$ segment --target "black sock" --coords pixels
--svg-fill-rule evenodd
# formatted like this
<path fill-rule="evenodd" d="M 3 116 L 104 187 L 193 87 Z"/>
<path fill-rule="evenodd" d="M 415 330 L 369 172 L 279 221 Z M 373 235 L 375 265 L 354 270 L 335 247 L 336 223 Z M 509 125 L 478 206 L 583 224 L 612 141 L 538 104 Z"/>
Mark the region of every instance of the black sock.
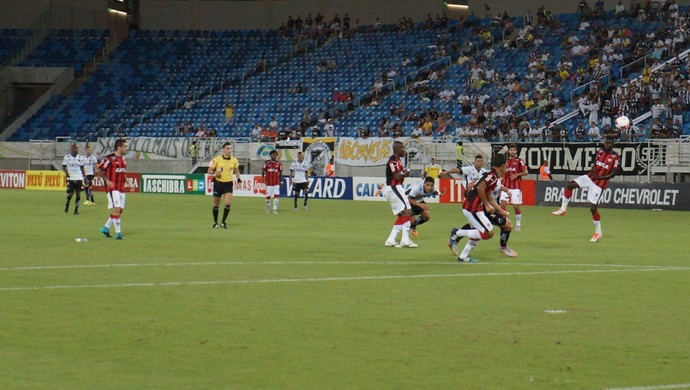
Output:
<path fill-rule="evenodd" d="M 500 237 L 500 243 L 501 247 L 503 247 L 507 246 L 508 238 L 509 240 L 510 233 L 509 231 L 501 230 Z"/>
<path fill-rule="evenodd" d="M 213 213 L 214 223 L 217 223 L 218 217 L 218 208 L 219 207 L 215 206 L 213 208 Z"/>
<path fill-rule="evenodd" d="M 294 195 L 294 208 L 297 208 L 297 202 L 298 196 L 298 192 L 295 192 Z"/>
<path fill-rule="evenodd" d="M 415 222 L 415 226 L 418 226 L 426 222 L 426 220 L 424 220 L 421 216 L 417 218 Z"/>
<path fill-rule="evenodd" d="M 308 197 L 308 195 L 305 191 L 304 198 L 304 207 L 308 206 L 307 205 Z"/>
<path fill-rule="evenodd" d="M 222 223 L 225 223 L 228 215 L 230 211 L 230 205 L 226 205 L 224 208 L 223 215 Z"/>
<path fill-rule="evenodd" d="M 79 194 L 76 198 L 75 205 L 75 213 L 78 209 L 80 204 L 80 197 Z"/>

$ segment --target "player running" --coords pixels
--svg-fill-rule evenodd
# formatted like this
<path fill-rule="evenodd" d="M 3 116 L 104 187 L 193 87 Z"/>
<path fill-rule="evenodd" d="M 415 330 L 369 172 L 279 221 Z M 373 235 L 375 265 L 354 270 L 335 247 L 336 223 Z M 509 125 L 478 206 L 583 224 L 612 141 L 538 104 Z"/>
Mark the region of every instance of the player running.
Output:
<path fill-rule="evenodd" d="M 491 195 L 499 184 L 500 178 L 505 174 L 506 162 L 505 154 L 496 154 L 492 161 L 492 165 L 493 169 L 480 178 L 470 191 L 466 192 L 463 202 L 463 213 L 469 222 L 470 228 L 451 229 L 450 243 L 457 241 L 459 237 L 468 237 L 468 242 L 458 257 L 458 262 L 476 262 L 479 260 L 469 257 L 471 250 L 478 245 L 480 240 L 486 240 L 493 237 L 493 225 L 487 216 L 496 213 L 507 219 L 508 212 L 502 209 Z"/>
<path fill-rule="evenodd" d="M 595 232 L 589 242 L 598 242 L 603 236 L 601 227 L 600 216 L 597 206 L 603 192 L 607 188 L 609 181 L 619 172 L 620 159 L 619 155 L 613 150 L 614 143 L 613 138 L 607 137 L 604 142 L 603 148 L 598 151 L 596 155 L 595 161 L 590 171 L 585 175 L 580 176 L 568 184 L 564 191 L 561 207 L 551 214 L 558 216 L 565 216 L 567 207 L 574 189 L 579 188 L 587 188 L 587 200 L 590 205 L 590 210 L 592 215 Z"/>
<path fill-rule="evenodd" d="M 503 185 L 510 190 L 510 201 L 513 205 L 516 219 L 515 230 L 520 232 L 521 226 L 521 217 L 522 191 L 521 192 L 522 176 L 529 174 L 528 173 L 525 162 L 517 156 L 517 147 L 515 144 L 511 143 L 508 148 L 508 155 L 509 157 L 506 163 L 505 175 L 503 179 Z M 501 193 L 501 208 L 506 209 L 508 201 L 507 193 Z"/>
<path fill-rule="evenodd" d="M 278 153 L 275 149 L 270 152 L 270 159 L 265 162 L 262 169 L 262 176 L 266 189 L 266 199 L 265 212 L 267 215 L 270 211 L 270 200 L 273 196 L 273 213 L 278 215 L 278 209 L 280 186 L 283 169 L 281 161 L 277 161 L 277 157 Z"/>
<path fill-rule="evenodd" d="M 496 213 L 490 214 L 485 211 L 487 217 L 493 226 L 499 227 L 501 231 L 500 235 L 499 252 L 510 257 L 516 257 L 517 253 L 507 245 L 513 226 L 510 219 Z M 500 178 L 491 196 L 498 203 L 502 193 L 507 193 L 510 197 L 510 191 L 506 187 L 502 185 Z M 462 237 L 459 237 L 455 240 L 450 239 L 447 244 L 454 256 L 458 256 L 458 244 Z M 458 231 L 454 227 L 451 231 L 451 237 Z M 470 229 L 471 225 L 467 224 L 461 228 L 464 229 Z"/>

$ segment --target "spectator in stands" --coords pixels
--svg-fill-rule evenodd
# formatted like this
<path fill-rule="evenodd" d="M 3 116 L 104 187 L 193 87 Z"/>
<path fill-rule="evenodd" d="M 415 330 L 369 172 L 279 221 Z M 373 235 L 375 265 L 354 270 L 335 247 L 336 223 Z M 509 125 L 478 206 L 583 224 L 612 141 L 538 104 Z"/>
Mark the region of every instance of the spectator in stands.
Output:
<path fill-rule="evenodd" d="M 255 142 L 260 140 L 260 137 L 262 129 L 260 125 L 258 123 L 251 129 L 250 134 L 251 140 Z"/>
<path fill-rule="evenodd" d="M 582 123 L 578 122 L 576 129 L 575 128 L 574 133 L 575 141 L 578 142 L 584 142 L 584 138 L 586 133 Z"/>
<path fill-rule="evenodd" d="M 601 135 L 599 127 L 597 127 L 596 122 L 590 122 L 590 127 L 587 133 L 588 137 L 591 142 L 596 142 L 600 141 L 601 137 Z"/>
<path fill-rule="evenodd" d="M 614 12 L 615 17 L 618 18 L 624 18 L 628 16 L 624 5 L 622 0 L 619 0 L 615 7 Z"/>
<path fill-rule="evenodd" d="M 206 132 L 202 124 L 194 135 L 194 137 L 199 138 L 205 138 L 206 136 Z"/>
<path fill-rule="evenodd" d="M 661 119 L 657 117 L 658 118 L 654 118 L 650 131 L 650 138 L 657 139 L 663 138 L 667 138 L 666 136 L 665 129 L 662 123 L 661 124 Z"/>
<path fill-rule="evenodd" d="M 335 135 L 335 131 L 332 119 L 328 119 L 326 124 L 324 126 L 324 136 L 327 137 L 334 137 Z"/>

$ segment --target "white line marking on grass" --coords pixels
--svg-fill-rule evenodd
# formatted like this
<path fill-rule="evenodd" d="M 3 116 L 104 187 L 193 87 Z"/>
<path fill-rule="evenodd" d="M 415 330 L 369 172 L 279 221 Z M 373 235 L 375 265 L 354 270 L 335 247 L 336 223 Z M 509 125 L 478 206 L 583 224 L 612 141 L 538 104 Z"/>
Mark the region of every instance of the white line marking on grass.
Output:
<path fill-rule="evenodd" d="M 683 384 L 674 384 L 662 385 L 640 386 L 635 387 L 613 388 L 608 388 L 604 390 L 651 390 L 674 389 L 679 389 L 690 388 L 690 383 L 685 383 Z"/>
<path fill-rule="evenodd" d="M 0 267 L 0 271 L 21 271 L 44 270 L 81 269 L 120 268 L 155 267 L 211 266 L 252 265 L 436 265 L 457 266 L 457 262 L 453 261 L 443 262 L 434 262 L 416 261 L 412 262 L 398 261 L 298 261 L 294 262 L 286 261 L 272 261 L 264 262 L 242 261 L 230 261 L 228 262 L 206 262 L 154 263 L 129 263 L 97 264 L 55 265 L 33 266 Z M 497 263 L 484 262 L 475 264 L 472 266 L 487 266 L 491 265 L 506 266 L 539 266 L 588 267 L 652 268 L 655 269 L 661 267 L 675 267 L 677 266 L 654 265 L 599 264 L 542 263 L 521 263 L 515 262 L 507 263 L 503 262 Z M 690 268 L 690 267 L 676 267 L 679 268 Z"/>
<path fill-rule="evenodd" d="M 348 277 L 299 278 L 270 279 L 248 280 L 193 281 L 169 282 L 154 282 L 107 284 L 79 285 L 58 285 L 23 287 L 1 287 L 0 292 L 19 291 L 46 290 L 73 289 L 115 288 L 136 287 L 156 287 L 179 286 L 212 285 L 254 284 L 273 283 L 329 282 L 336 281 L 384 280 L 399 279 L 447 278 L 462 277 L 501 276 L 519 276 L 542 275 L 567 274 L 608 273 L 639 272 L 688 270 L 688 268 L 668 267 L 658 267 L 660 268 L 628 269 L 619 269 L 607 270 L 603 269 L 589 270 L 540 271 L 520 272 L 498 272 L 463 274 L 437 274 L 403 275 L 362 276 Z"/>

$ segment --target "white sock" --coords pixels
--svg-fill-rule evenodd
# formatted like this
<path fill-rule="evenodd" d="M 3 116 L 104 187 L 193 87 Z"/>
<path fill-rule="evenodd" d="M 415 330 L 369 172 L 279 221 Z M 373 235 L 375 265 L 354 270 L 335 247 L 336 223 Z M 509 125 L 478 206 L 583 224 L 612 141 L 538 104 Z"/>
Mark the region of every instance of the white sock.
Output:
<path fill-rule="evenodd" d="M 118 218 L 113 218 L 113 225 L 114 223 L 116 233 L 121 233 L 121 228 L 120 217 L 116 217 Z"/>
<path fill-rule="evenodd" d="M 411 223 L 408 219 L 402 226 L 402 233 L 401 242 L 407 242 L 410 240 L 409 237 L 409 232 L 411 227 Z"/>
<path fill-rule="evenodd" d="M 402 225 L 394 225 L 388 238 L 387 241 L 391 242 L 395 242 L 398 234 L 401 230 L 402 229 Z"/>
<path fill-rule="evenodd" d="M 593 221 L 593 222 L 595 229 L 595 233 L 598 234 L 602 234 L 601 226 L 601 222 L 599 221 Z"/>
<path fill-rule="evenodd" d="M 468 257 L 472 249 L 473 249 L 478 245 L 479 241 L 479 240 L 470 239 L 466 244 L 458 258 L 464 259 Z"/>
<path fill-rule="evenodd" d="M 270 197 L 268 198 L 266 198 L 266 208 L 269 208 L 270 206 Z"/>
<path fill-rule="evenodd" d="M 109 229 L 112 225 L 113 224 L 113 220 L 110 216 L 104 226 Z"/>
<path fill-rule="evenodd" d="M 465 229 L 460 229 L 456 232 L 456 236 L 461 237 L 468 237 L 468 238 L 477 240 L 481 239 L 481 234 L 478 229 L 463 230 Z"/>
<path fill-rule="evenodd" d="M 560 208 L 561 210 L 566 211 L 568 204 L 570 200 L 564 196 L 562 200 L 562 203 Z"/>
<path fill-rule="evenodd" d="M 279 198 L 275 197 L 273 201 L 273 206 L 274 210 L 278 210 Z"/>
<path fill-rule="evenodd" d="M 521 224 L 521 214 L 516 214 L 516 224 L 519 225 Z"/>

